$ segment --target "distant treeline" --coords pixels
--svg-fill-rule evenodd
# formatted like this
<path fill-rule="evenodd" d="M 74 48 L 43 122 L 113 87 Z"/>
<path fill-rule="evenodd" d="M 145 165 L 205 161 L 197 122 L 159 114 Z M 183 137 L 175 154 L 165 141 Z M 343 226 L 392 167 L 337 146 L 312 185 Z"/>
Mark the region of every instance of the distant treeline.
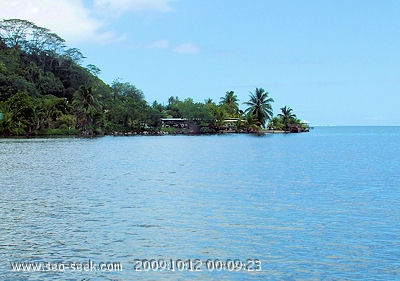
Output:
<path fill-rule="evenodd" d="M 278 115 L 274 118 L 271 104 L 273 100 L 263 88 L 257 88 L 250 94 L 249 101 L 242 103 L 248 107 L 245 111 L 240 110 L 237 97 L 233 91 L 228 91 L 217 103 L 209 99 L 202 102 L 195 102 L 190 98 L 181 100 L 177 97 L 170 96 L 167 106 L 155 101 L 151 105 L 146 102 L 143 92 L 128 82 L 115 81 L 109 86 L 97 77 L 101 70 L 93 65 L 82 66 L 83 55 L 77 48 L 67 48 L 64 40 L 46 28 L 40 27 L 29 21 L 17 19 L 0 20 L 0 136 L 69 135 L 83 135 L 88 136 L 108 134 L 132 134 L 143 133 L 154 134 L 183 132 L 172 126 L 163 126 L 163 119 L 179 118 L 198 128 L 198 133 L 217 133 L 223 131 L 248 132 L 258 132 L 267 127 L 277 130 L 289 130 L 291 126 L 304 126 L 288 106 L 283 107 Z"/>

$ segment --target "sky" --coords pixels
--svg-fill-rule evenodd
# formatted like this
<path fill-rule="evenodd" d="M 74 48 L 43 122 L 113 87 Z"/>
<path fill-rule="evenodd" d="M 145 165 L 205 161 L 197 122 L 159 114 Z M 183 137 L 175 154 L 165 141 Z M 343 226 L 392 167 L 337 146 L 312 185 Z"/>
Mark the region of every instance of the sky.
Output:
<path fill-rule="evenodd" d="M 148 103 L 156 101 L 166 104 L 170 96 L 178 96 L 181 100 L 190 97 L 199 102 L 212 98 L 217 104 L 227 91 L 234 91 L 240 102 L 240 108 L 245 109 L 243 104 L 257 88 L 264 88 L 274 100 L 273 106 L 274 114 L 278 114 L 282 106 L 290 106 L 300 119 L 308 120 L 311 125 L 400 125 L 400 0 L 281 0 L 277 1 L 261 0 L 0 0 L 0 19 L 16 18 L 29 20 L 40 26 L 48 28 L 66 40 L 68 47 L 79 48 L 86 58 L 82 65 L 94 64 L 101 69 L 100 78 L 110 85 L 113 81 L 128 82 L 142 90 Z"/>

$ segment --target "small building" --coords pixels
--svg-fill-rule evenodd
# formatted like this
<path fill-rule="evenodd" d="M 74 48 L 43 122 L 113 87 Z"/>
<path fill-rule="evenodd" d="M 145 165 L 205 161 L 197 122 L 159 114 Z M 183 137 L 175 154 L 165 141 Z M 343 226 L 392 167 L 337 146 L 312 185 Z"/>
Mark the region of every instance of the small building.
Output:
<path fill-rule="evenodd" d="M 189 127 L 189 123 L 187 119 L 183 118 L 161 118 L 162 126 L 162 127 L 167 128 L 165 127 L 183 128 L 187 128 Z"/>
<path fill-rule="evenodd" d="M 291 125 L 289 128 L 290 133 L 298 133 L 302 132 L 301 126 L 297 125 Z"/>
<path fill-rule="evenodd" d="M 232 131 L 234 131 L 234 130 L 237 125 L 237 123 L 243 121 L 239 118 L 228 118 L 223 121 L 225 129 Z"/>

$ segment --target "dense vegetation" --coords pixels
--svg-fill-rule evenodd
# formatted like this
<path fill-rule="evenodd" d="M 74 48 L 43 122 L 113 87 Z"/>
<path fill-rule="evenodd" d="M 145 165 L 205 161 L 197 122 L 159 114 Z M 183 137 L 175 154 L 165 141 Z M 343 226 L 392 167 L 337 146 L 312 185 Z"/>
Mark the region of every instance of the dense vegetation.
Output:
<path fill-rule="evenodd" d="M 177 97 L 169 97 L 167 106 L 155 101 L 150 105 L 145 100 L 143 92 L 128 82 L 115 81 L 109 86 L 97 77 L 101 71 L 94 65 L 82 66 L 83 55 L 77 48 L 67 48 L 64 40 L 47 29 L 25 20 L 11 19 L 0 21 L 0 135 L 7 136 L 62 135 L 83 135 L 87 136 L 108 134 L 165 133 L 183 132 L 216 133 L 223 131 L 248 132 L 258 132 L 267 126 L 271 128 L 288 131 L 291 125 L 302 125 L 293 113 L 291 108 L 285 107 L 281 109 L 282 113 L 274 118 L 271 104 L 273 100 L 263 88 L 257 88 L 250 96 L 250 101 L 243 103 L 249 107 L 244 112 L 240 110 L 237 97 L 233 91 L 228 91 L 218 104 L 209 99 L 204 102 L 195 102 L 190 98 L 181 100 Z M 179 131 L 175 126 L 168 127 L 162 126 L 162 118 L 181 118 L 187 121 L 194 130 Z"/>

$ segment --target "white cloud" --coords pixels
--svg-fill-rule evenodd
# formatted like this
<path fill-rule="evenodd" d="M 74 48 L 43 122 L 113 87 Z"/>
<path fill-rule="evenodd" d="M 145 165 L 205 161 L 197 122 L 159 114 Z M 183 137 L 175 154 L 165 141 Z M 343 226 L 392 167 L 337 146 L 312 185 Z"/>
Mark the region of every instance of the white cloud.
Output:
<path fill-rule="evenodd" d="M 28 20 L 39 26 L 47 28 L 56 33 L 65 40 L 68 45 L 72 46 L 77 43 L 85 42 L 98 43 L 106 43 L 126 40 L 126 36 L 118 33 L 110 29 L 107 23 L 107 18 L 96 18 L 100 11 L 115 11 L 115 13 L 122 13 L 132 11 L 146 11 L 168 12 L 172 10 L 170 3 L 177 0 L 94 0 L 91 2 L 96 9 L 89 9 L 92 7 L 84 6 L 84 0 L 0 0 L 0 20 L 14 18 Z M 190 43 L 186 43 L 175 46 L 171 45 L 169 40 L 161 39 L 146 45 L 141 46 L 148 49 L 163 49 L 181 54 L 195 54 L 200 53 L 200 49 L 197 45 Z"/>
<path fill-rule="evenodd" d="M 200 52 L 200 48 L 197 46 L 191 43 L 185 43 L 180 45 L 179 45 L 174 48 L 173 49 L 174 52 L 182 54 L 196 54 Z"/>
<path fill-rule="evenodd" d="M 61 37 L 66 40 L 68 45 L 80 42 L 89 42 L 106 43 L 124 40 L 124 36 L 110 29 L 107 21 L 111 17 L 95 17 L 101 14 L 107 14 L 114 13 L 113 16 L 120 15 L 125 12 L 134 11 L 149 11 L 166 12 L 171 11 L 170 2 L 175 0 L 92 0 L 93 7 L 84 6 L 84 0 L 0 0 L 0 19 L 5 19 L 16 18 L 30 21 L 41 27 L 45 27 L 56 33 Z"/>
<path fill-rule="evenodd" d="M 48 28 L 63 38 L 69 43 L 73 43 L 85 41 L 99 41 L 108 40 L 116 35 L 111 32 L 101 32 L 100 30 L 105 27 L 105 23 L 91 16 L 89 11 L 85 8 L 80 0 L 15 0 L 11 1 L 5 0 L 0 0 L 0 19 L 16 18 L 28 20 L 39 26 Z"/>

